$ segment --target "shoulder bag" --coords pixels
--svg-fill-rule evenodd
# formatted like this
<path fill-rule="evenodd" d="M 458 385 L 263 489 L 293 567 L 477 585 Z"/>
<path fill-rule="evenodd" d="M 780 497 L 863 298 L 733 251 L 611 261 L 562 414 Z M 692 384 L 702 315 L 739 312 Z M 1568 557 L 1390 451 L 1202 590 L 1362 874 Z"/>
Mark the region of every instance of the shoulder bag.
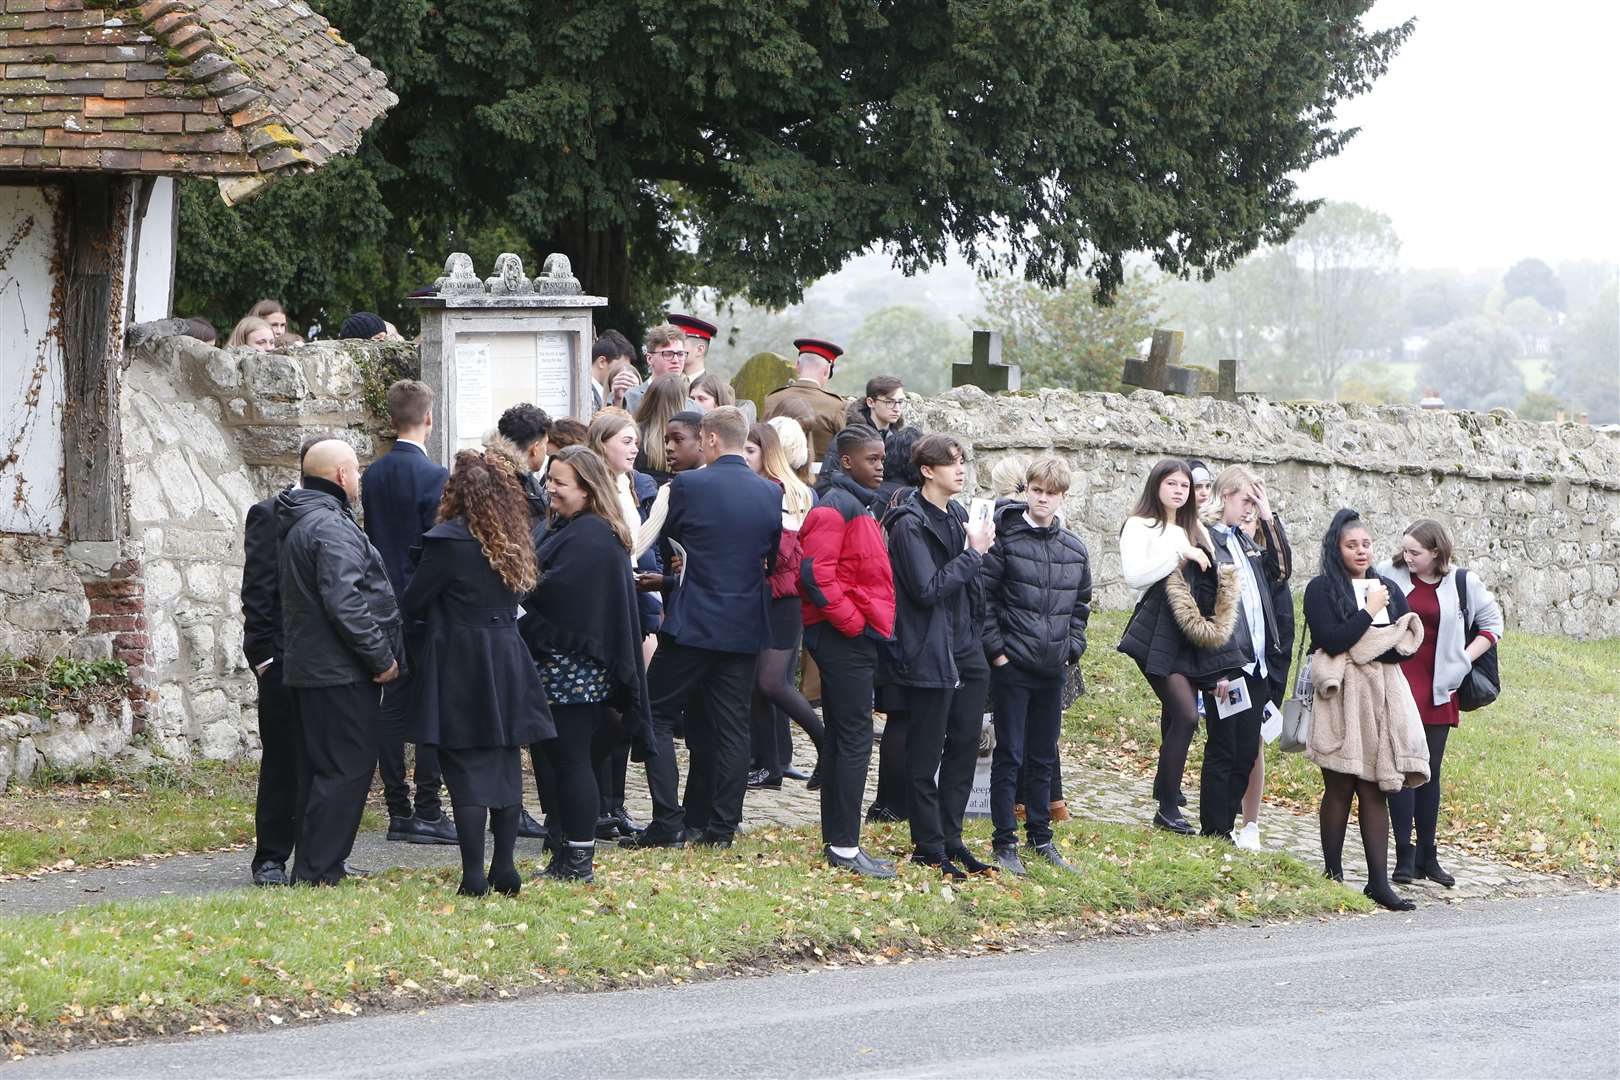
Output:
<path fill-rule="evenodd" d="M 1500 696 L 1501 684 L 1499 669 L 1498 646 L 1494 644 L 1491 648 L 1474 661 L 1470 671 L 1456 691 L 1458 709 L 1464 712 L 1475 711 L 1491 704 Z M 1465 647 L 1479 634 L 1472 623 L 1468 602 L 1466 584 L 1467 570 L 1460 568 L 1455 573 L 1455 584 L 1464 632 Z"/>
<path fill-rule="evenodd" d="M 1304 751 L 1307 747 L 1314 700 L 1314 691 L 1309 664 L 1303 661 L 1309 655 L 1305 645 L 1307 635 L 1302 633 L 1300 637 L 1300 645 L 1295 659 L 1296 673 L 1293 695 L 1282 704 L 1282 730 L 1277 744 L 1283 752 L 1296 753 Z"/>

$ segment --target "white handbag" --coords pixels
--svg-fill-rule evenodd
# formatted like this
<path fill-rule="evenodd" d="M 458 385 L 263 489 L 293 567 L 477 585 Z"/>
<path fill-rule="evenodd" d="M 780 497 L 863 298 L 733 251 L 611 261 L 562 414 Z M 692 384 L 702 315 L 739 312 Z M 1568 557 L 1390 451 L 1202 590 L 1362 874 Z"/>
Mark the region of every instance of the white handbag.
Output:
<path fill-rule="evenodd" d="M 1279 739 L 1279 747 L 1284 752 L 1295 753 L 1304 751 L 1307 747 L 1314 700 L 1314 691 L 1309 664 L 1302 661 L 1306 654 L 1303 635 L 1296 659 L 1296 676 L 1293 695 L 1284 702 L 1282 710 L 1282 729 Z"/>

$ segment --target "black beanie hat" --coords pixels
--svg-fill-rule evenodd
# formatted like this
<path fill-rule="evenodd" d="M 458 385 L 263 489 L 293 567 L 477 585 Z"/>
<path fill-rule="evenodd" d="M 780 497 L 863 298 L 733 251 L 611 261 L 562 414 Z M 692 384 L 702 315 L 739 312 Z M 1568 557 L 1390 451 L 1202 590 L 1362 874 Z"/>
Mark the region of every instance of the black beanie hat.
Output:
<path fill-rule="evenodd" d="M 339 337 L 343 339 L 362 339 L 369 340 L 378 334 L 385 333 L 387 329 L 385 322 L 377 314 L 369 312 L 358 312 L 350 315 L 341 324 Z"/>

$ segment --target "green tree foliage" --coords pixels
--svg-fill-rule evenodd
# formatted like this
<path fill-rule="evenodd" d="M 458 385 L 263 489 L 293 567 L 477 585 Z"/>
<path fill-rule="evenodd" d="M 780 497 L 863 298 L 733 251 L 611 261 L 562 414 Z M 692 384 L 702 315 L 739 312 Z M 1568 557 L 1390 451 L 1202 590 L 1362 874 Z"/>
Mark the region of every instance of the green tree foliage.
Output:
<path fill-rule="evenodd" d="M 1556 358 L 1552 390 L 1576 409 L 1586 412 L 1593 423 L 1620 423 L 1620 284 L 1613 279 L 1590 308 L 1578 318 L 1563 352 Z"/>
<path fill-rule="evenodd" d="M 1450 324 L 1431 335 L 1420 358 L 1419 379 L 1424 387 L 1434 387 L 1450 408 L 1486 410 L 1500 406 L 1512 408 L 1523 400 L 1525 393 L 1524 377 L 1516 361 L 1523 350 L 1518 336 L 1500 320 L 1485 316 L 1474 316 Z"/>
<path fill-rule="evenodd" d="M 1002 360 L 1021 365 L 1024 389 L 1050 387 L 1089 391 L 1123 391 L 1120 379 L 1125 359 L 1138 355 L 1140 342 L 1152 335 L 1156 307 L 1153 285 L 1141 274 L 1125 280 L 1109 305 L 1100 304 L 1088 282 L 1076 282 L 1060 289 L 1045 289 L 1029 281 L 1007 278 L 992 279 L 983 284 L 987 327 L 1002 334 Z"/>
<path fill-rule="evenodd" d="M 1535 391 L 1529 391 L 1514 411 L 1520 420 L 1544 422 L 1555 420 L 1559 412 L 1568 412 L 1568 406 L 1562 399 L 1554 395 Z"/>
<path fill-rule="evenodd" d="M 1513 265 L 1504 276 L 1505 302 L 1509 303 L 1521 297 L 1528 297 L 1535 300 L 1548 310 L 1565 311 L 1565 289 L 1556 272 L 1547 264 L 1540 259 L 1526 258 Z"/>
<path fill-rule="evenodd" d="M 962 323 L 916 305 L 892 305 L 874 312 L 864 320 L 849 339 L 846 356 L 837 364 L 836 375 L 838 393 L 860 395 L 867 379 L 880 374 L 900 376 L 910 393 L 933 395 L 949 388 L 952 363 L 971 359 L 971 337 Z"/>
<path fill-rule="evenodd" d="M 1372 0 L 1252 0 L 1239 4 L 954 0 L 875 4 L 864 0 L 611 0 L 325 0 L 317 5 L 389 78 L 402 101 L 369 136 L 360 165 L 388 211 L 380 266 L 365 289 L 380 310 L 422 276 L 416 267 L 499 227 L 511 230 L 524 253 L 566 252 L 587 286 L 612 300 L 604 322 L 633 331 L 678 284 L 699 284 L 775 307 L 796 301 L 805 285 L 878 244 L 907 272 L 938 263 L 955 243 L 977 267 L 1015 266 L 1044 287 L 1086 273 L 1108 294 L 1125 279 L 1125 254 L 1141 250 L 1170 274 L 1206 273 L 1228 266 L 1263 242 L 1283 242 L 1312 210 L 1289 177 L 1341 149 L 1353 132 L 1336 126 L 1336 110 L 1381 75 L 1412 25 L 1371 33 L 1360 22 Z M 357 229 L 317 230 L 315 218 L 286 222 L 267 242 L 300 248 L 315 264 L 353 248 Z M 254 280 L 255 291 L 287 294 L 301 310 L 335 302 L 281 262 Z M 230 264 L 186 263 L 188 296 L 236 273 Z M 188 201 L 184 242 L 228 249 L 196 234 L 222 225 Z M 379 200 L 351 189 L 351 219 Z"/>

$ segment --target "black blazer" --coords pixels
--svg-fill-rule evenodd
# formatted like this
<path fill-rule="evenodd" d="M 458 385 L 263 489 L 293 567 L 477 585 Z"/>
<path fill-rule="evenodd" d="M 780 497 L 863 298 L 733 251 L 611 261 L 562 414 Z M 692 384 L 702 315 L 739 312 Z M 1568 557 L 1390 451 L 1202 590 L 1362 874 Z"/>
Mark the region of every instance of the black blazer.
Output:
<path fill-rule="evenodd" d="M 683 645 L 717 651 L 756 654 L 769 639 L 767 573 L 774 569 L 782 526 L 781 488 L 751 472 L 742 456 L 727 453 L 706 468 L 680 473 L 671 481 L 668 511 L 660 544 L 665 566 L 669 565 L 671 539 L 680 543 L 688 552 L 684 583 L 670 591 L 666 600 L 662 631 Z"/>
<path fill-rule="evenodd" d="M 422 557 L 402 598 L 412 670 L 405 700 L 406 738 L 413 743 L 454 748 L 518 747 L 554 738 L 556 734 L 538 672 L 517 627 L 517 610 L 523 595 L 511 591 L 489 563 L 464 519 L 457 518 L 435 526 L 422 537 Z"/>
<path fill-rule="evenodd" d="M 403 594 L 415 569 L 408 553 L 434 525 L 448 470 L 432 462 L 422 450 L 408 443 L 397 442 L 389 453 L 373 462 L 365 471 L 362 478 L 361 499 L 366 533 L 382 557 L 389 580 L 397 595 Z"/>
<path fill-rule="evenodd" d="M 280 658 L 284 652 L 278 568 L 279 539 L 275 516 L 275 495 L 251 506 L 247 514 L 244 535 L 244 562 L 240 595 L 243 618 L 243 652 L 250 666 L 256 669 L 266 661 Z"/>

